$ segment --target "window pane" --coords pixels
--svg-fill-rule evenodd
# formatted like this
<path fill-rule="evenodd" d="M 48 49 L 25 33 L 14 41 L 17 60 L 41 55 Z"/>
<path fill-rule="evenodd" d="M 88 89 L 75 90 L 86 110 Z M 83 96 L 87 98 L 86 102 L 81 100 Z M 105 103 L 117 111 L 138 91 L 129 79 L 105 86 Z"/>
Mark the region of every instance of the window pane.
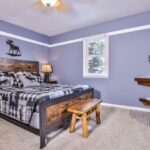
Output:
<path fill-rule="evenodd" d="M 89 41 L 88 44 L 88 55 L 103 55 L 104 51 L 104 41 L 100 40 L 97 40 L 93 41 Z"/>
<path fill-rule="evenodd" d="M 97 56 L 93 57 L 89 57 L 88 60 L 88 72 L 90 73 L 94 73 L 99 74 L 103 72 L 104 70 L 104 58 Z"/>

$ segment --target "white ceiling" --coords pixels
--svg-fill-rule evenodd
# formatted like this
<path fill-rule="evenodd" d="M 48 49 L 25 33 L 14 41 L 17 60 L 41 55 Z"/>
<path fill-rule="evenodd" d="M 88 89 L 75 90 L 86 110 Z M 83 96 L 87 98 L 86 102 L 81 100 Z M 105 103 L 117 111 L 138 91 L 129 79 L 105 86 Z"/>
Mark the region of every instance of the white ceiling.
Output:
<path fill-rule="evenodd" d="M 63 13 L 53 8 L 49 9 L 48 14 L 43 12 L 35 7 L 35 2 L 38 0 L 0 0 L 0 19 L 20 26 L 26 28 L 30 29 L 39 33 L 41 33 L 50 36 L 70 31 L 76 29 L 88 26 L 118 18 L 150 10 L 150 0 L 62 0 L 63 3 L 68 4 L 70 9 L 67 13 Z"/>

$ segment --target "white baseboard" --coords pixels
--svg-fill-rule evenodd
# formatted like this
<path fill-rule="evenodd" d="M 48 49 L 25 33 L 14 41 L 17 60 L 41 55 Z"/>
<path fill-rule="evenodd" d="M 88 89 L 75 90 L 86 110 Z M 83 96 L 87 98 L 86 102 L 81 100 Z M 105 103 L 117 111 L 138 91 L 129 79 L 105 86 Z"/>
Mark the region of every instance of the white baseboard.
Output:
<path fill-rule="evenodd" d="M 131 106 L 120 105 L 107 103 L 101 103 L 102 106 L 111 107 L 124 109 L 133 110 L 141 111 L 150 112 L 150 109 L 148 108 L 135 107 Z"/>

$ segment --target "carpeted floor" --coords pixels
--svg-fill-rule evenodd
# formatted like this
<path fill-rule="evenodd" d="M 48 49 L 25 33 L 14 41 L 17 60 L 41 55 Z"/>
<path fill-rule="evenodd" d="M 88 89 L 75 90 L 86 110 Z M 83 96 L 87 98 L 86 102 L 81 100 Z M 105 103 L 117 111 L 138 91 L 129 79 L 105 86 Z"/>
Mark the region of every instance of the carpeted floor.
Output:
<path fill-rule="evenodd" d="M 82 123 L 78 122 L 76 128 L 76 132 L 71 134 L 68 133 L 68 129 L 64 131 L 60 129 L 50 134 L 49 137 L 51 139 L 44 150 L 150 150 L 150 127 L 148 123 L 145 123 L 139 120 L 136 116 L 134 117 L 130 110 L 119 109 L 107 107 L 103 107 L 101 112 L 102 116 L 102 121 L 101 125 L 96 125 L 94 115 L 88 123 L 89 133 L 89 139 L 83 139 L 81 135 L 81 124 Z M 39 150 L 39 137 L 4 120 L 0 118 L 0 150 Z"/>

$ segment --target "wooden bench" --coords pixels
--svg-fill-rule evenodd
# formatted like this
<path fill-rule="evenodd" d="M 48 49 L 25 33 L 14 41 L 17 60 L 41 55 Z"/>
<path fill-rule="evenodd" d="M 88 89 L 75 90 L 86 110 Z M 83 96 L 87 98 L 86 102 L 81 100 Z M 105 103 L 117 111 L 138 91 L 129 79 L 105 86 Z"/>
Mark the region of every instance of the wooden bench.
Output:
<path fill-rule="evenodd" d="M 73 133 L 75 131 L 75 127 L 76 119 L 81 119 L 82 121 L 82 134 L 83 138 L 87 138 L 88 137 L 87 124 L 87 119 L 89 119 L 91 114 L 91 113 L 95 111 L 96 113 L 96 118 L 97 124 L 100 124 L 101 123 L 100 114 L 100 105 L 99 105 L 102 101 L 103 100 L 95 99 L 89 99 L 85 101 L 82 101 L 74 105 L 69 107 L 67 110 L 68 112 L 72 113 L 72 118 L 70 126 L 70 131 L 68 132 Z"/>

